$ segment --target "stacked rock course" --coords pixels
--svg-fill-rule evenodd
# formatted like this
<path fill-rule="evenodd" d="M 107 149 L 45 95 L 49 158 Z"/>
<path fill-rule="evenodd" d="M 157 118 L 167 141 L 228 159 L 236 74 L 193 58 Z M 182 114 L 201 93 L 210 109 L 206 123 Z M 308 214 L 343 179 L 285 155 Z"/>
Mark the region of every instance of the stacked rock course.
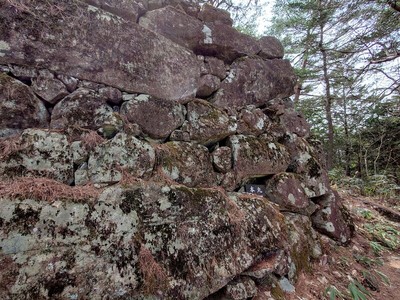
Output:
<path fill-rule="evenodd" d="M 254 38 L 236 31 L 227 12 L 206 5 L 202 7 L 181 0 L 147 1 L 140 0 L 30 1 L 0 0 L 0 269 L 0 299 L 280 299 L 282 292 L 291 292 L 299 273 L 309 269 L 311 260 L 321 255 L 320 232 L 344 245 L 351 239 L 351 225 L 337 195 L 331 190 L 318 143 L 310 138 L 309 126 L 289 101 L 296 79 L 289 62 L 283 59 L 283 46 L 273 37 Z M 244 193 L 243 186 L 248 183 L 266 185 L 266 196 Z"/>

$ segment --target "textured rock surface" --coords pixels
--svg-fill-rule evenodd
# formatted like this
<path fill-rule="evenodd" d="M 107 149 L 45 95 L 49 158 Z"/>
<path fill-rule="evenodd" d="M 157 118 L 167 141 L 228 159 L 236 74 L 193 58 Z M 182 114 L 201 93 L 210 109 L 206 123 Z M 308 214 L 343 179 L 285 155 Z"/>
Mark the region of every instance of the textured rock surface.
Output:
<path fill-rule="evenodd" d="M 184 125 L 183 129 L 188 132 L 192 141 L 197 141 L 202 144 L 211 144 L 223 139 L 230 135 L 235 134 L 237 126 L 234 118 L 228 116 L 225 112 L 206 101 L 200 100 L 194 100 L 188 104 L 187 111 L 187 121 Z"/>
<path fill-rule="evenodd" d="M 48 128 L 48 113 L 43 103 L 35 96 L 30 88 L 21 82 L 4 74 L 0 74 L 0 137 L 8 136 L 17 133 L 26 128 Z"/>
<path fill-rule="evenodd" d="M 216 175 L 212 166 L 212 160 L 207 148 L 201 145 L 184 142 L 169 142 L 159 146 L 157 150 L 157 155 L 159 163 L 158 170 L 161 176 L 164 176 L 178 183 L 181 183 L 191 187 L 210 187 L 216 185 Z"/>
<path fill-rule="evenodd" d="M 182 125 L 185 119 L 185 109 L 182 105 L 168 101 L 154 98 L 148 95 L 141 94 L 130 101 L 126 101 L 121 108 L 121 114 L 126 116 L 129 121 L 138 124 L 143 132 L 152 138 L 159 139 L 166 139 L 171 133 L 171 132 Z"/>
<path fill-rule="evenodd" d="M 290 99 L 296 79 L 289 63 L 283 59 L 282 45 L 274 37 L 253 38 L 234 30 L 229 14 L 221 10 L 182 0 L 0 1 L 0 171 L 0 299 L 250 299 L 284 299 L 284 293 L 294 293 L 294 283 L 323 252 L 319 240 L 322 233 L 344 245 L 350 241 L 353 224 L 330 187 L 321 144 L 309 137 L 309 127 Z M 265 197 L 244 192 L 250 190 L 247 184 L 266 185 Z"/>
<path fill-rule="evenodd" d="M 65 129 L 72 126 L 95 130 L 102 128 L 111 127 L 107 130 L 110 130 L 112 126 L 114 131 L 121 129 L 122 121 L 120 117 L 114 113 L 112 108 L 107 104 L 105 99 L 97 96 L 93 90 L 83 89 L 82 88 L 77 90 L 63 99 L 54 107 L 51 118 L 50 127 L 54 129 Z"/>
<path fill-rule="evenodd" d="M 51 0 L 42 3 L 35 7 L 36 15 L 26 14 L 18 10 L 13 9 L 7 4 L 0 7 L 0 35 L 5 46 L 1 49 L 0 63 L 12 63 L 26 65 L 33 65 L 82 79 L 114 86 L 126 91 L 147 93 L 160 98 L 175 99 L 181 99 L 195 94 L 199 72 L 196 56 L 177 45 L 134 23 L 93 6 L 88 6 L 75 0 L 73 6 L 62 2 Z M 46 18 L 53 26 L 48 26 L 41 21 Z M 58 10 L 50 9 L 57 4 Z M 33 17 L 40 14 L 41 19 Z M 87 30 L 80 30 L 83 25 Z M 36 37 L 31 41 L 30 36 Z"/>
<path fill-rule="evenodd" d="M 147 294 L 166 299 L 201 299 L 226 285 L 236 274 L 249 267 L 260 253 L 276 247 L 283 247 L 285 231 L 282 215 L 265 200 L 255 197 L 244 201 L 236 194 L 229 198 L 219 191 L 204 189 L 190 189 L 180 186 L 169 186 L 151 183 L 127 188 L 114 187 L 104 191 L 94 204 L 55 200 L 52 204 L 37 199 L 15 200 L 1 198 L 0 202 L 3 208 L 0 212 L 0 218 L 6 227 L 2 226 L 0 232 L 1 259 L 8 262 L 6 271 L 10 271 L 9 285 L 2 287 L 2 295 L 6 297 L 22 298 L 26 297 L 38 299 L 48 297 L 79 298 L 90 293 L 92 299 L 100 299 L 103 294 L 115 297 L 137 297 L 141 291 L 146 290 Z M 256 221 L 262 226 L 254 226 Z M 48 249 L 45 253 L 39 249 Z"/>
<path fill-rule="evenodd" d="M 73 181 L 73 160 L 68 141 L 66 136 L 60 133 L 45 131 L 37 129 L 26 129 L 16 141 L 11 151 L 7 155 L 3 156 L 0 165 L 0 171 L 1 177 L 6 177 L 11 178 L 21 176 L 46 177 L 56 179 L 70 185 Z"/>
<path fill-rule="evenodd" d="M 311 215 L 315 210 L 315 206 L 309 199 L 304 189 L 301 185 L 301 179 L 298 175 L 291 173 L 280 173 L 275 175 L 270 179 L 266 181 L 267 193 L 268 197 L 274 202 L 278 204 L 282 209 L 307 215 Z"/>
<path fill-rule="evenodd" d="M 294 86 L 296 79 L 289 62 L 284 60 L 266 60 L 250 58 L 244 58 L 236 61 L 231 65 L 231 69 L 229 74 L 221 84 L 221 87 L 213 99 L 213 103 L 220 107 L 243 107 L 247 105 L 255 105 L 259 106 L 264 104 L 269 100 L 282 97 L 288 97 L 294 93 Z"/>
<path fill-rule="evenodd" d="M 141 141 L 132 136 L 128 136 L 122 133 L 119 133 L 111 140 L 97 146 L 90 155 L 88 162 L 88 170 L 91 181 L 95 183 L 116 183 L 122 179 L 121 168 L 126 169 L 132 176 L 139 177 L 145 177 L 151 175 L 155 161 L 155 150 L 147 143 Z"/>
<path fill-rule="evenodd" d="M 233 167 L 239 179 L 246 179 L 254 177 L 262 177 L 268 175 L 284 172 L 289 164 L 289 156 L 284 146 L 278 143 L 270 141 L 264 137 L 257 138 L 253 136 L 236 135 L 229 138 L 229 142 L 232 149 L 233 157 Z"/>
<path fill-rule="evenodd" d="M 316 213 L 312 215 L 312 220 L 313 224 L 317 230 L 340 242 L 340 243 L 345 244 L 349 242 L 353 234 L 354 228 L 350 219 L 349 218 L 349 214 L 342 205 L 338 193 L 330 191 L 329 193 L 315 200 L 315 201 L 320 207 L 320 209 L 316 211 Z"/>
<path fill-rule="evenodd" d="M 283 58 L 284 54 L 284 49 L 282 45 L 278 39 L 272 36 L 264 36 L 266 37 L 261 37 L 258 42 L 261 49 L 258 55 L 263 58 L 268 59 Z"/>

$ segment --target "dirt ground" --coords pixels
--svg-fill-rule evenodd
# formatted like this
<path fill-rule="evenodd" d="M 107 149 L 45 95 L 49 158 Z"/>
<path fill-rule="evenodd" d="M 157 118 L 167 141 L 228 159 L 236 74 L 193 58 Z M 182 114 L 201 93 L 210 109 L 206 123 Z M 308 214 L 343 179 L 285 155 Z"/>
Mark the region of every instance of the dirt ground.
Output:
<path fill-rule="evenodd" d="M 391 221 L 388 217 L 383 216 L 371 203 L 377 203 L 396 212 L 400 212 L 400 199 L 391 199 L 387 200 L 368 198 L 353 194 L 348 191 L 339 191 L 344 204 L 351 212 L 356 228 L 354 237 L 349 245 L 345 247 L 337 245 L 327 238 L 321 238 L 325 254 L 316 261 L 312 262 L 313 272 L 300 274 L 295 293 L 286 295 L 286 300 L 335 299 L 351 299 L 400 300 L 400 224 L 398 220 Z"/>

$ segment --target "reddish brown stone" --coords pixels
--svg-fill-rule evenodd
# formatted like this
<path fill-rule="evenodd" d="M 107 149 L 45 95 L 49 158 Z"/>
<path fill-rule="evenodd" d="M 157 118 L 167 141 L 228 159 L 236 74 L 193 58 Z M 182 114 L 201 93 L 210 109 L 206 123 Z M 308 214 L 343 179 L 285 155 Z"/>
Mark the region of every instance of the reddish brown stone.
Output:
<path fill-rule="evenodd" d="M 51 118 L 50 127 L 56 129 L 65 129 L 72 126 L 76 126 L 93 130 L 97 130 L 104 127 L 105 125 L 115 127 L 116 132 L 121 129 L 122 123 L 122 119 L 115 114 L 110 106 L 106 104 L 105 99 L 99 98 L 94 91 L 83 89 L 81 88 L 66 97 L 62 100 L 54 107 Z"/>
<path fill-rule="evenodd" d="M 350 240 L 353 234 L 354 230 L 354 225 L 346 208 L 341 204 L 341 200 L 339 196 L 336 192 L 331 192 L 317 199 L 317 203 L 320 207 L 317 212 L 312 215 L 312 219 L 313 225 L 317 230 L 326 235 L 334 239 L 343 244 L 347 244 Z"/>
<path fill-rule="evenodd" d="M 261 50 L 258 54 L 261 57 L 267 59 L 283 58 L 284 54 L 284 49 L 280 41 L 276 38 L 272 36 L 264 36 L 258 40 Z"/>
<path fill-rule="evenodd" d="M 200 78 L 199 85 L 196 96 L 200 98 L 205 98 L 209 96 L 217 90 L 220 86 L 220 79 L 217 77 L 213 75 L 205 75 Z"/>
<path fill-rule="evenodd" d="M 48 78 L 40 76 L 33 80 L 32 85 L 32 90 L 45 101 L 53 105 L 63 98 L 68 95 L 68 92 L 65 85 L 59 80 L 54 78 Z"/>
<path fill-rule="evenodd" d="M 240 111 L 238 118 L 238 124 L 237 133 L 247 135 L 259 135 L 267 131 L 271 125 L 271 122 L 268 117 L 264 114 L 262 110 L 250 106 Z"/>
<path fill-rule="evenodd" d="M 296 77 L 289 62 L 285 60 L 269 60 L 265 61 L 260 59 L 246 58 L 234 62 L 231 66 L 230 74 L 222 82 L 219 90 L 212 101 L 218 107 L 228 108 L 243 107 L 249 105 L 253 105 L 260 106 L 267 103 L 271 99 L 282 97 L 287 97 L 293 94 Z"/>
<path fill-rule="evenodd" d="M 270 179 L 266 181 L 267 194 L 270 200 L 278 204 L 282 210 L 286 210 L 306 215 L 311 215 L 315 210 L 315 206 L 309 200 L 304 189 L 301 185 L 301 180 L 302 178 L 298 175 L 291 173 L 280 173 L 275 175 Z"/>
<path fill-rule="evenodd" d="M 215 167 L 218 171 L 222 173 L 226 173 L 231 169 L 232 165 L 232 153 L 231 148 L 227 147 L 219 147 L 212 153 L 213 163 Z"/>
<path fill-rule="evenodd" d="M 143 94 L 134 98 L 133 100 L 124 102 L 121 108 L 121 114 L 127 117 L 128 121 L 137 123 L 140 127 L 143 133 L 148 134 L 151 138 L 160 139 L 166 139 L 174 130 L 182 125 L 185 119 L 185 110 L 184 106 L 173 102 L 155 98 L 148 95 Z"/>
<path fill-rule="evenodd" d="M 217 23 L 224 24 L 230 26 L 232 26 L 233 22 L 232 18 L 230 16 L 229 12 L 228 12 L 224 10 L 220 9 L 208 4 L 204 4 L 201 9 L 198 15 L 198 18 L 204 22 Z"/>
<path fill-rule="evenodd" d="M 227 73 L 226 70 L 225 63 L 221 60 L 217 58 L 207 56 L 209 57 L 204 57 L 205 67 L 207 71 L 208 74 L 214 75 L 220 78 L 221 80 L 225 78 Z"/>
<path fill-rule="evenodd" d="M 0 74 L 0 137 L 8 136 L 17 133 L 26 128 L 47 128 L 49 125 L 48 121 L 49 115 L 43 103 L 37 98 L 29 87 L 21 82 L 5 74 Z"/>
<path fill-rule="evenodd" d="M 0 64 L 34 65 L 40 68 L 48 69 L 58 74 L 62 74 L 93 82 L 101 83 L 118 88 L 127 92 L 137 92 L 150 94 L 156 97 L 171 100 L 185 99 L 195 94 L 199 75 L 199 68 L 196 56 L 178 45 L 134 23 L 121 18 L 96 7 L 78 1 L 71 4 L 54 0 L 49 0 L 38 5 L 32 2 L 28 2 L 28 9 L 35 10 L 35 14 L 26 14 L 22 11 L 17 9 L 8 9 L 10 5 L 1 5 L 0 10 L 0 28 L 7 28 L 6 33 L 0 30 L 3 44 L 0 57 Z M 47 26 L 50 21 L 52 26 Z"/>
<path fill-rule="evenodd" d="M 289 110 L 286 110 L 285 113 L 280 116 L 280 119 L 284 128 L 285 128 L 286 132 L 294 133 L 298 136 L 307 138 L 309 136 L 310 132 L 310 126 L 307 122 L 302 113 L 298 112 L 293 109 Z"/>

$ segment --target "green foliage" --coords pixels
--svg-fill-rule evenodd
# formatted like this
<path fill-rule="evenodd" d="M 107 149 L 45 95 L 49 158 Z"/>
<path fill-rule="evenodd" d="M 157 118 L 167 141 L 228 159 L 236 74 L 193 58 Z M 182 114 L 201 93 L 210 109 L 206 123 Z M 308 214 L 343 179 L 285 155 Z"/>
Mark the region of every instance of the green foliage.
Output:
<path fill-rule="evenodd" d="M 363 226 L 369 234 L 371 234 L 372 238 L 376 241 L 387 247 L 392 250 L 397 250 L 400 246 L 400 231 L 389 225 L 381 223 L 369 224 L 371 223 L 367 223 L 363 225 Z"/>
<path fill-rule="evenodd" d="M 383 273 L 379 271 L 375 270 L 374 271 L 380 278 L 385 285 L 389 286 L 391 285 L 390 282 L 389 278 Z"/>
<path fill-rule="evenodd" d="M 384 250 L 385 249 L 379 242 L 371 241 L 370 242 L 370 246 L 376 256 L 382 255 L 381 254 Z"/>
<path fill-rule="evenodd" d="M 354 280 L 350 282 L 348 286 L 348 289 L 353 300 L 367 300 L 367 298 L 370 294 L 362 284 L 356 280 Z"/>
<path fill-rule="evenodd" d="M 360 213 L 363 217 L 365 219 L 369 220 L 373 219 L 373 214 L 370 210 L 364 209 L 366 210 L 362 210 Z"/>
<path fill-rule="evenodd" d="M 383 262 L 379 259 L 373 259 L 369 257 L 361 255 L 355 254 L 354 257 L 358 263 L 359 263 L 364 266 L 368 268 L 370 268 L 377 265 L 383 265 Z"/>
<path fill-rule="evenodd" d="M 341 299 L 345 299 L 345 297 L 342 292 L 340 292 L 334 285 L 330 285 L 332 286 L 327 287 L 324 292 L 324 296 L 329 296 L 329 300 Z"/>

